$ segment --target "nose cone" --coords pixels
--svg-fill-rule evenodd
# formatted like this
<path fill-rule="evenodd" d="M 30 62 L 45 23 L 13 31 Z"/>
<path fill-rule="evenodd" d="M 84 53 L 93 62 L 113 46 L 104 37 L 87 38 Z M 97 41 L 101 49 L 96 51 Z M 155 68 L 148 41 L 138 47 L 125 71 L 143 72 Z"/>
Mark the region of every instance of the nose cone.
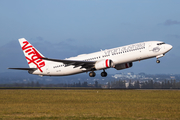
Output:
<path fill-rule="evenodd" d="M 169 44 L 168 44 L 167 48 L 170 50 L 174 47 L 173 46 Z"/>
<path fill-rule="evenodd" d="M 168 44 L 167 43 L 166 48 L 167 52 L 171 50 L 173 47 L 172 45 Z"/>

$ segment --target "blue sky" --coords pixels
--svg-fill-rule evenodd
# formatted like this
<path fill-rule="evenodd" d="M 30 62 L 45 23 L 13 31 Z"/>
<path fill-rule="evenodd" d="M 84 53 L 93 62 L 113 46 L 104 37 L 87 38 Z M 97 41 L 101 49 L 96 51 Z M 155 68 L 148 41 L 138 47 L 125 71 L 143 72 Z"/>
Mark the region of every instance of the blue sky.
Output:
<path fill-rule="evenodd" d="M 121 71 L 107 70 L 112 73 L 125 72 L 131 71 L 136 73 L 140 72 L 153 73 L 179 73 L 180 66 L 179 64 L 180 56 L 178 51 L 180 51 L 180 6 L 180 0 L 28 0 L 0 0 L 0 57 L 1 61 L 0 66 L 0 72 L 8 71 L 5 68 L 12 67 L 27 67 L 26 62 L 19 45 L 17 39 L 24 37 L 38 49 L 42 53 L 46 56 L 56 58 L 62 59 L 84 53 L 89 53 L 97 51 L 101 49 L 106 49 L 144 41 L 149 41 L 154 40 L 163 41 L 172 45 L 173 45 L 173 48 L 165 57 L 161 58 L 161 63 L 157 65 L 154 59 L 138 62 L 134 64 L 133 68 Z"/>

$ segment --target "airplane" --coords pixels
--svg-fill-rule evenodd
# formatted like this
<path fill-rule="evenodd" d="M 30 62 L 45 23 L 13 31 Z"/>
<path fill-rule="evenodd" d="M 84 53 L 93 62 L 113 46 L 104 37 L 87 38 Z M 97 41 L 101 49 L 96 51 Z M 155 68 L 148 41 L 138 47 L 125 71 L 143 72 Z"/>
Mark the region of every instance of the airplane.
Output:
<path fill-rule="evenodd" d="M 55 59 L 47 58 L 44 56 L 34 47 L 24 38 L 19 38 L 19 42 L 29 65 L 29 68 L 7 68 L 10 69 L 22 70 L 26 70 L 31 74 L 33 74 L 41 76 L 64 76 L 82 73 L 85 72 L 89 72 L 89 76 L 91 77 L 95 77 L 96 75 L 95 71 L 100 70 L 104 70 L 101 73 L 102 78 L 107 76 L 107 72 L 105 70 L 109 68 L 115 68 L 116 70 L 120 70 L 132 67 L 134 62 L 143 60 L 156 57 L 157 61 L 155 62 L 160 63 L 159 57 L 160 58 L 162 57 L 173 48 L 173 46 L 160 41 L 150 41 L 138 43 L 133 44 L 115 48 L 102 50 L 101 51 L 88 54 L 82 54 L 75 57 L 73 57 L 66 59 Z"/>

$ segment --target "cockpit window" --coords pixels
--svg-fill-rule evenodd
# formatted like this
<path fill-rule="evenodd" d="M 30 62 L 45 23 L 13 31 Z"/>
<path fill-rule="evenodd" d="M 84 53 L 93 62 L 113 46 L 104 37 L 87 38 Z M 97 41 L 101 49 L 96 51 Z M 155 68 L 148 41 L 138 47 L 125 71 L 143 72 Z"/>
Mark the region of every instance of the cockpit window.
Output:
<path fill-rule="evenodd" d="M 161 43 L 156 44 L 158 45 L 166 44 L 163 42 Z"/>

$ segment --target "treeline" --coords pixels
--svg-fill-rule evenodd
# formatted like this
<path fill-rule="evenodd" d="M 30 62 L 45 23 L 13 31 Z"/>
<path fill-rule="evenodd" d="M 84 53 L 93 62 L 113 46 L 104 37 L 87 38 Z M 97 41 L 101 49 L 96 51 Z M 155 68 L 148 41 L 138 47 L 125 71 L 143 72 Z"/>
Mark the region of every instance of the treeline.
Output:
<path fill-rule="evenodd" d="M 86 82 L 81 83 L 80 80 L 78 83 L 68 84 L 64 83 L 56 84 L 41 84 L 37 81 L 38 82 L 31 81 L 33 82 L 24 83 L 20 83 L 6 84 L 0 84 L 1 89 L 3 87 L 91 87 L 100 88 L 101 86 L 101 84 L 100 86 L 96 80 L 94 84 L 89 84 Z"/>
<path fill-rule="evenodd" d="M 118 81 L 114 81 L 108 84 L 111 84 L 107 86 L 110 86 L 112 88 L 129 88 L 133 89 L 131 88 L 138 89 L 172 89 L 170 88 L 174 89 L 178 89 L 180 88 L 180 84 L 179 80 L 177 83 L 176 80 L 166 80 L 159 82 L 160 81 L 156 82 L 158 81 L 149 80 L 144 82 L 137 81 L 139 80 L 131 82 L 131 80 L 128 82 L 120 80 Z"/>
<path fill-rule="evenodd" d="M 151 80 L 145 81 L 133 81 L 133 83 L 130 79 L 129 82 L 127 82 L 124 80 L 117 80 L 119 81 L 115 81 L 107 82 L 109 83 L 105 85 L 103 84 L 98 84 L 98 81 L 95 81 L 94 84 L 88 84 L 88 82 L 85 82 L 81 83 L 80 81 L 77 83 L 69 84 L 65 83 L 55 84 L 40 84 L 37 80 L 37 82 L 32 81 L 32 82 L 25 83 L 21 83 L 5 84 L 0 84 L 0 86 L 1 88 L 6 87 L 4 88 L 13 87 L 21 87 L 25 88 L 32 87 L 64 87 L 80 87 L 87 88 L 85 87 L 94 88 L 115 88 L 132 89 L 179 89 L 180 87 L 180 81 L 176 82 L 176 80 L 169 80 L 171 81 L 166 80 L 159 82 Z"/>
<path fill-rule="evenodd" d="M 164 89 L 168 88 L 166 89 L 170 88 L 179 89 L 180 87 L 180 82 L 178 81 L 177 83 L 176 80 L 165 80 L 161 82 L 155 82 L 152 80 L 148 80 L 150 81 L 143 82 L 141 88 L 151 88 L 158 89 L 162 89 L 166 88 Z"/>

